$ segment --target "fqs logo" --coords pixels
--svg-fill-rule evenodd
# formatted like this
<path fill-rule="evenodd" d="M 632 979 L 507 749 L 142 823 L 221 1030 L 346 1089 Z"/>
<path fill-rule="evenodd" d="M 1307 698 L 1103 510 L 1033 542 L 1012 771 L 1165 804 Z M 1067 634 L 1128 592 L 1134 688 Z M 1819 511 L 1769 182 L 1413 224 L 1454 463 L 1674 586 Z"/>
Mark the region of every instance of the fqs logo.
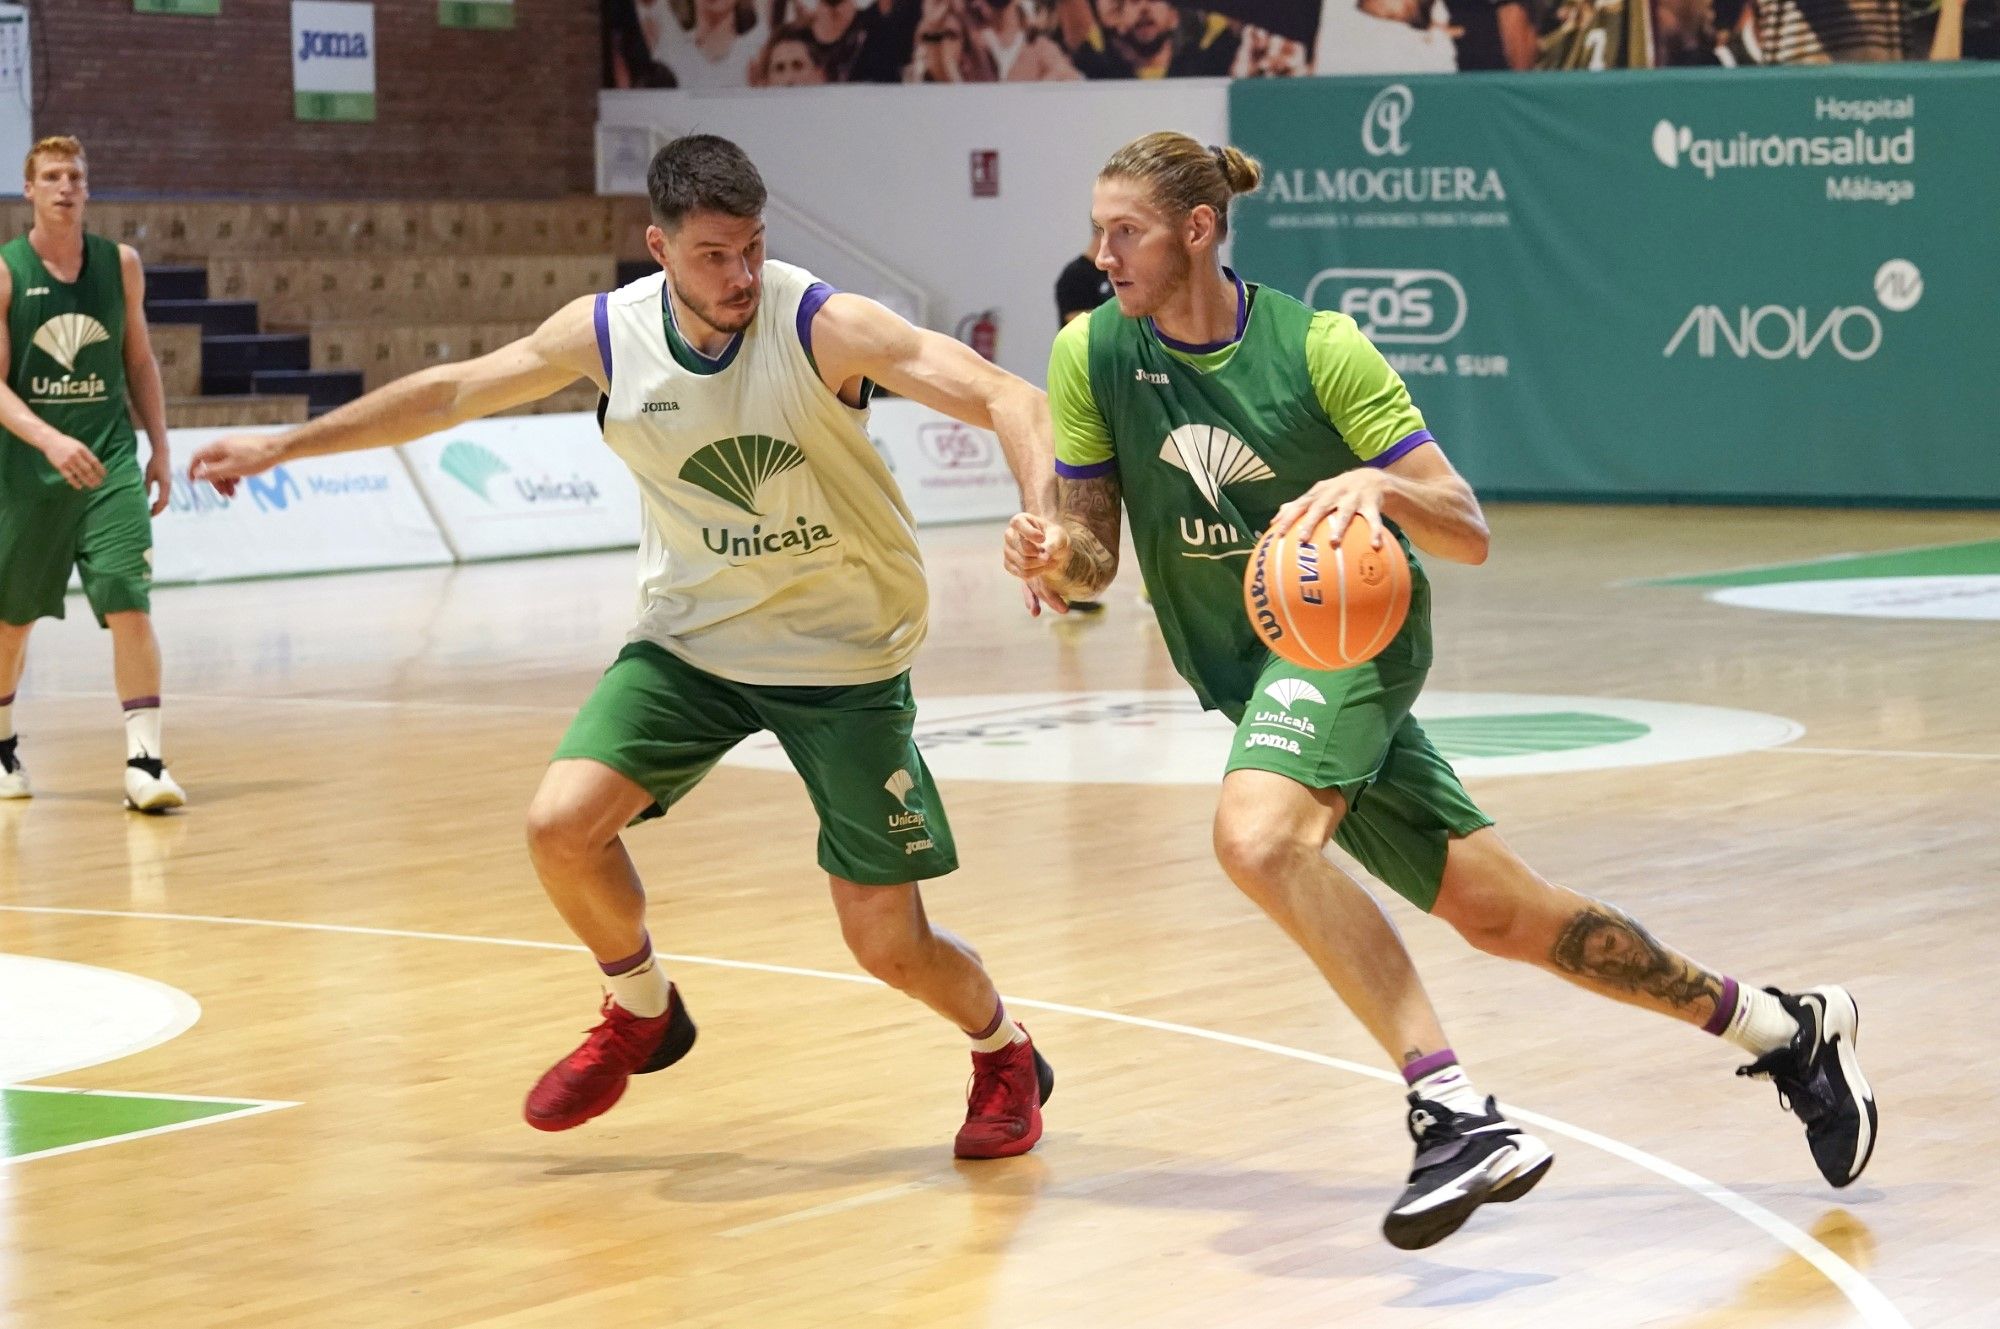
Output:
<path fill-rule="evenodd" d="M 1361 131 L 1362 145 L 1368 154 L 1376 157 L 1405 155 L 1410 148 L 1403 138 L 1403 128 L 1412 114 L 1414 99 L 1412 91 L 1404 84 L 1390 84 L 1376 94 L 1364 112 Z"/>
<path fill-rule="evenodd" d="M 1697 357 L 1709 360 L 1724 352 L 1736 359 L 1806 360 L 1828 347 L 1849 363 L 1871 360 L 1883 345 L 1884 325 L 1875 310 L 1863 305 L 1838 306 L 1818 315 L 1806 307 L 1767 304 L 1756 307 L 1741 305 L 1733 312 L 1716 305 L 1699 305 L 1690 310 L 1664 348 L 1663 357 L 1674 357 L 1692 337 Z M 1922 299 L 1923 276 L 1914 263 L 1904 259 L 1891 259 L 1878 269 L 1873 282 L 1877 299 L 1888 312 L 1907 312 Z"/>
<path fill-rule="evenodd" d="M 983 468 L 992 461 L 993 451 L 989 436 L 955 421 L 947 423 L 924 424 L 918 428 L 918 442 L 925 455 L 940 469 L 954 470 Z"/>
<path fill-rule="evenodd" d="M 1306 289 L 1305 302 L 1315 308 L 1336 308 L 1354 318 L 1364 335 L 1374 342 L 1389 344 L 1436 344 L 1451 340 L 1464 327 L 1468 301 L 1462 284 L 1450 273 L 1436 269 L 1332 268 L 1319 272 Z"/>

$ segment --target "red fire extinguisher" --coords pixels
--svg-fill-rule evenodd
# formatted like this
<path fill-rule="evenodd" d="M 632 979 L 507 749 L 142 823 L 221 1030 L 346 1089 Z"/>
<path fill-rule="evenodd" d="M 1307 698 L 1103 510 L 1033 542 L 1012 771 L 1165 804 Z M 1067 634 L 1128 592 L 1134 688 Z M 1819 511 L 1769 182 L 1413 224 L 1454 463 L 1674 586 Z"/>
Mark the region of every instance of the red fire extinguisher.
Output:
<path fill-rule="evenodd" d="M 989 361 L 996 360 L 999 319 L 997 310 L 990 309 L 969 314 L 960 320 L 955 329 L 955 338 L 970 346 L 980 355 Z"/>

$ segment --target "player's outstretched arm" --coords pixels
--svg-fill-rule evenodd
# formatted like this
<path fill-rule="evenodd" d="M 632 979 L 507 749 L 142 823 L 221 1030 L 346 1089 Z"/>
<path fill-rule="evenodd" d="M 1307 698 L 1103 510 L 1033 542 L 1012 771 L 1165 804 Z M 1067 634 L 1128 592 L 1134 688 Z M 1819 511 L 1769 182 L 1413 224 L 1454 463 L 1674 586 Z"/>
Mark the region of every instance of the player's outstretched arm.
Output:
<path fill-rule="evenodd" d="M 976 427 L 996 432 L 1027 511 L 1052 517 L 1056 509 L 1051 424 L 1045 395 L 1031 384 L 989 362 L 951 337 L 917 328 L 879 303 L 848 292 L 831 297 L 814 318 L 811 344 L 824 381 L 836 392 L 855 379 L 866 377 L 888 389 Z"/>
<path fill-rule="evenodd" d="M 1386 537 L 1385 518 L 1396 522 L 1420 550 L 1455 562 L 1478 564 L 1486 560 L 1491 538 L 1477 497 L 1435 442 L 1425 442 L 1384 468 L 1360 467 L 1322 481 L 1277 511 L 1271 528 L 1314 530 L 1321 519 L 1331 517 L 1334 532 L 1345 532 L 1349 521 L 1358 514 L 1372 527 L 1372 544 L 1378 548 Z"/>
<path fill-rule="evenodd" d="M 229 493 L 238 478 L 260 472 L 289 459 L 397 445 L 464 422 L 546 397 L 584 377 L 605 388 L 592 317 L 594 296 L 584 296 L 563 307 L 530 335 L 482 357 L 427 369 L 395 381 L 300 427 L 277 433 L 234 435 L 209 444 L 194 453 L 189 475 Z"/>

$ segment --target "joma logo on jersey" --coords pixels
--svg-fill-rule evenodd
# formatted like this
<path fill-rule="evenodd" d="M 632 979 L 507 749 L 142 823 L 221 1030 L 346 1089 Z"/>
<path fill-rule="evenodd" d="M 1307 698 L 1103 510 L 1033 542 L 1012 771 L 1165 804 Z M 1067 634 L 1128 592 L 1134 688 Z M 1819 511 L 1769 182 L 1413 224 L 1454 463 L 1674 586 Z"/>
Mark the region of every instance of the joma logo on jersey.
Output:
<path fill-rule="evenodd" d="M 648 401 L 642 404 L 641 411 L 645 414 L 675 412 L 681 410 L 678 401 Z"/>
<path fill-rule="evenodd" d="M 1135 369 L 1135 381 L 1160 386 L 1166 386 L 1169 382 L 1169 376 L 1165 373 L 1150 372 L 1143 369 Z"/>

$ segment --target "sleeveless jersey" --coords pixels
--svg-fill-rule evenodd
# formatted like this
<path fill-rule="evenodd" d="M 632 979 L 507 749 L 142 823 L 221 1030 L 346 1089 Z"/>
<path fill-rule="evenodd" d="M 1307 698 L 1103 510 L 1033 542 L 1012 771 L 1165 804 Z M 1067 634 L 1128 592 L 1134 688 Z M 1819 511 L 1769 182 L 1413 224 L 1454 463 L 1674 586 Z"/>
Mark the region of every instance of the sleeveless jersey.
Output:
<path fill-rule="evenodd" d="M 1241 335 L 1222 360 L 1215 348 L 1197 356 L 1170 351 L 1147 321 L 1124 317 L 1112 302 L 1088 317 L 1088 401 L 1072 403 L 1072 376 L 1050 368 L 1059 468 L 1075 479 L 1116 469 L 1129 522 L 1130 537 L 1173 662 L 1207 708 L 1226 710 L 1247 701 L 1269 656 L 1246 616 L 1242 591 L 1249 549 L 1281 506 L 1322 480 L 1365 464 L 1385 464 L 1430 437 L 1399 379 L 1346 315 L 1319 313 L 1271 288 L 1250 288 Z M 1429 583 L 1405 536 L 1390 526 L 1410 557 L 1413 587 L 1407 626 L 1383 653 L 1421 666 L 1430 663 Z M 1068 424 L 1079 405 L 1093 409 L 1111 446 L 1102 461 Z M 1323 392 L 1309 362 L 1309 336 L 1339 360 Z M 1065 338 L 1084 336 L 1073 323 Z"/>
<path fill-rule="evenodd" d="M 9 386 L 48 424 L 88 446 L 108 468 L 136 461 L 136 435 L 129 416 L 124 360 L 125 296 L 118 244 L 104 237 L 86 233 L 83 265 L 75 282 L 63 283 L 52 276 L 23 233 L 0 247 L 12 283 L 7 322 L 11 352 L 7 369 Z M 36 449 L 0 430 L 0 495 L 25 495 L 45 486 L 69 492 L 65 481 Z"/>
<path fill-rule="evenodd" d="M 602 414 L 604 438 L 636 477 L 643 503 L 638 622 L 631 637 L 653 641 L 697 668 L 732 681 L 761 686 L 829 686 L 878 682 L 903 672 L 927 630 L 927 586 L 911 514 L 867 431 L 868 410 L 849 407 L 822 382 L 807 347 L 811 319 L 831 291 L 802 269 L 768 260 L 758 314 L 717 360 L 706 359 L 680 336 L 660 272 L 598 298 L 595 327 L 611 386 Z"/>

